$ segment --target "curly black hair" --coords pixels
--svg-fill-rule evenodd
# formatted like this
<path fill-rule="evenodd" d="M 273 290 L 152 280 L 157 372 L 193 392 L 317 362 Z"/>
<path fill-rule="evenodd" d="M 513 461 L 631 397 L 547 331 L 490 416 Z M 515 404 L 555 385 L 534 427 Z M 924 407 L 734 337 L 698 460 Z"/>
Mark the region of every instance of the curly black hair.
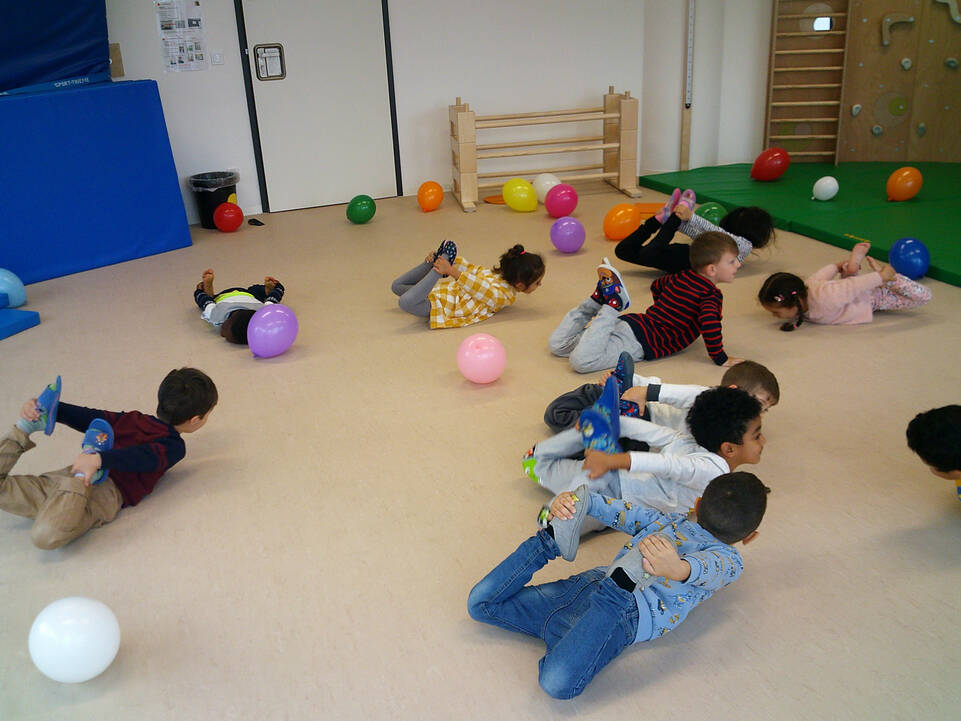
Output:
<path fill-rule="evenodd" d="M 908 447 L 913 451 L 928 465 L 943 473 L 961 470 L 961 405 L 949 405 L 917 414 L 907 426 L 906 433 Z"/>
<path fill-rule="evenodd" d="M 716 387 L 704 391 L 697 396 L 687 415 L 687 422 L 697 443 L 711 452 L 717 453 L 724 442 L 741 445 L 749 423 L 761 415 L 762 409 L 760 401 L 746 391 L 738 388 Z"/>

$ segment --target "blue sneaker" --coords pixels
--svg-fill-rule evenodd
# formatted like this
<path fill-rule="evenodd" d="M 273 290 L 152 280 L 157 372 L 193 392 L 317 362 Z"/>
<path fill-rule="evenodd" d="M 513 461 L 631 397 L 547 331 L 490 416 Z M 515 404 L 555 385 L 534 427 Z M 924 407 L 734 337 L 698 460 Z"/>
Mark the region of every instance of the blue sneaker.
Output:
<path fill-rule="evenodd" d="M 592 407 L 584 410 L 580 417 L 580 426 L 585 449 L 594 450 L 599 450 L 606 453 L 618 453 L 622 451 L 618 441 L 619 435 L 619 384 L 616 377 L 612 374 L 607 381 L 601 395 Z"/>
<path fill-rule="evenodd" d="M 43 430 L 46 435 L 52 435 L 55 425 L 58 407 L 62 387 L 61 378 L 58 374 L 56 381 L 45 388 L 36 401 L 36 405 L 41 414 L 41 419 L 44 423 Z"/>
<path fill-rule="evenodd" d="M 99 418 L 93 420 L 84 435 L 81 446 L 83 453 L 99 453 L 112 449 L 114 440 L 114 433 L 112 428 L 106 420 Z M 102 466 L 90 479 L 90 484 L 94 485 L 100 482 L 107 476 L 108 468 Z"/>
<path fill-rule="evenodd" d="M 633 386 L 634 368 L 634 361 L 632 356 L 627 351 L 623 351 L 620 355 L 617 363 L 613 371 L 613 375 L 618 379 L 620 386 L 620 394 Z"/>

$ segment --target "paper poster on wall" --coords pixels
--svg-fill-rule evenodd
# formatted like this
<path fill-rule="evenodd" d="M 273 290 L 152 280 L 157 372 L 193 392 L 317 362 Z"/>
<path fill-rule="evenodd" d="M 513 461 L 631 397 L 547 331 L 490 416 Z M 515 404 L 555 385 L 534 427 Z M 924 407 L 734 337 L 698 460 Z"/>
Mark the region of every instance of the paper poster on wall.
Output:
<path fill-rule="evenodd" d="M 155 0 L 155 5 L 165 72 L 176 72 L 205 70 L 208 66 L 202 9 L 200 0 Z"/>

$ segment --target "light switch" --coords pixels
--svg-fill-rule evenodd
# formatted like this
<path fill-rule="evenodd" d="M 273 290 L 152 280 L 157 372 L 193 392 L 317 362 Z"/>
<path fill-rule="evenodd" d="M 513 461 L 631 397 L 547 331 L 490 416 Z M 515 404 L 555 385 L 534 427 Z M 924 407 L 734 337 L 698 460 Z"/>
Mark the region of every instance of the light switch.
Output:
<path fill-rule="evenodd" d="M 224 64 L 224 59 L 223 50 L 212 50 L 211 55 L 211 61 L 212 65 L 220 65 Z"/>

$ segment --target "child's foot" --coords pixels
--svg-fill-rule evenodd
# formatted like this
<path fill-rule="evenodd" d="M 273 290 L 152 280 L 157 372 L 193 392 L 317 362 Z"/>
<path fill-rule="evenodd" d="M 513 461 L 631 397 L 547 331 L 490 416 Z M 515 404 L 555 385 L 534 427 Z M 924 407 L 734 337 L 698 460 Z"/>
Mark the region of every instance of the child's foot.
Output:
<path fill-rule="evenodd" d="M 455 242 L 448 240 L 444 240 L 439 246 L 437 250 L 434 254 L 435 261 L 438 257 L 443 256 L 447 259 L 449 263 L 453 264 L 457 256 L 457 248 Z"/>
<path fill-rule="evenodd" d="M 861 242 L 856 244 L 852 250 L 850 258 L 844 267 L 842 275 L 846 277 L 856 275 L 860 272 L 861 265 L 865 258 L 870 248 L 870 242 Z"/>
<path fill-rule="evenodd" d="M 207 295 L 213 296 L 214 294 L 213 284 L 214 278 L 214 274 L 213 270 L 208 268 L 203 272 L 202 279 L 202 288 Z"/>
<path fill-rule="evenodd" d="M 619 271 L 610 264 L 609 260 L 605 257 L 602 263 L 597 266 L 598 282 L 591 299 L 602 305 L 608 305 L 618 311 L 625 310 L 630 304 L 630 298 L 621 281 Z"/>
<path fill-rule="evenodd" d="M 21 417 L 17 422 L 16 426 L 27 434 L 44 429 L 45 435 L 52 435 L 55 425 L 61 389 L 61 379 L 59 375 L 55 382 L 47 386 L 36 400 L 36 408 L 40 415 L 36 421 L 29 421 Z"/>
<path fill-rule="evenodd" d="M 641 418 L 642 414 L 639 404 L 635 402 L 621 399 L 619 402 L 619 411 L 620 415 L 636 418 Z"/>
<path fill-rule="evenodd" d="M 97 418 L 92 421 L 83 438 L 81 448 L 84 453 L 92 454 L 110 450 L 113 446 L 114 436 L 113 429 L 105 419 Z M 90 485 L 100 483 L 107 474 L 108 469 L 102 466 L 91 476 Z"/>
<path fill-rule="evenodd" d="M 694 191 L 690 189 L 686 189 L 681 194 L 680 199 L 677 204 L 686 206 L 689 209 L 693 211 L 696 203 L 696 196 Z"/>
<path fill-rule="evenodd" d="M 665 204 L 655 215 L 656 220 L 663 225 L 671 214 L 681 198 L 681 191 L 679 188 L 675 188 L 670 197 Z"/>
<path fill-rule="evenodd" d="M 277 283 L 276 279 L 270 276 L 266 276 L 264 279 L 265 295 L 270 295 L 276 287 Z"/>
<path fill-rule="evenodd" d="M 534 457 L 534 445 L 523 455 L 522 460 L 522 468 L 525 474 L 533 481 L 539 485 L 540 481 L 534 470 L 536 464 L 536 460 Z"/>
<path fill-rule="evenodd" d="M 610 578 L 619 568 L 635 584 L 635 588 L 642 589 L 656 582 L 657 577 L 650 574 L 643 568 L 643 556 L 638 546 L 630 542 L 624 545 L 629 550 L 610 565 L 606 574 Z"/>
<path fill-rule="evenodd" d="M 623 392 L 632 387 L 633 383 L 634 369 L 634 361 L 632 356 L 626 350 L 620 354 L 617 363 L 612 373 L 617 379 L 620 385 L 620 393 L 623 394 Z"/>
<path fill-rule="evenodd" d="M 581 528 L 590 503 L 589 491 L 586 484 L 583 484 L 572 492 L 572 498 L 575 503 L 574 517 L 570 519 L 561 519 L 555 516 L 549 523 L 553 530 L 553 537 L 563 558 L 569 562 L 575 559 L 579 542 Z"/>

